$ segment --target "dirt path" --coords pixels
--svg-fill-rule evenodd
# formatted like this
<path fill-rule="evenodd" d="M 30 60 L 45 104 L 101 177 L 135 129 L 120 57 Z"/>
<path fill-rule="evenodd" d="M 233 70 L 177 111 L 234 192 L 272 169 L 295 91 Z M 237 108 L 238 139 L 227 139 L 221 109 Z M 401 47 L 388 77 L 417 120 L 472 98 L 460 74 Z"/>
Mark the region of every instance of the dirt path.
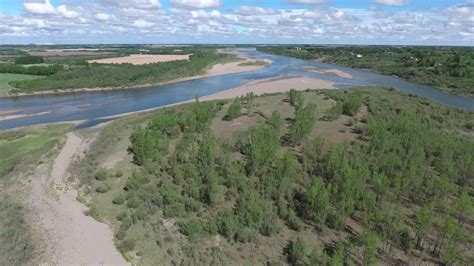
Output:
<path fill-rule="evenodd" d="M 31 192 L 28 200 L 33 218 L 35 228 L 43 240 L 45 253 L 45 262 L 55 265 L 102 265 L 106 264 L 123 265 L 128 264 L 114 247 L 112 230 L 105 224 L 101 223 L 86 215 L 87 208 L 76 200 L 77 191 L 68 187 L 66 182 L 68 175 L 67 170 L 71 162 L 81 157 L 88 148 L 91 141 L 84 141 L 72 132 L 67 134 L 67 142 L 54 162 L 50 177 L 47 164 L 41 165 L 36 171 L 31 181 Z"/>

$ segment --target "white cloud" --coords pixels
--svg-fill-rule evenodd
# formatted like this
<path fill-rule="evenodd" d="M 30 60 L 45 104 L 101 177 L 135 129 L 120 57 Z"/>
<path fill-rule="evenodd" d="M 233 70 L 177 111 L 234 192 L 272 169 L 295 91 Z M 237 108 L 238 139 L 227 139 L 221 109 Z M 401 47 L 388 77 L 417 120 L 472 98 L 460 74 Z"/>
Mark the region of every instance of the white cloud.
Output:
<path fill-rule="evenodd" d="M 170 0 L 171 5 L 178 8 L 193 9 L 212 8 L 216 8 L 220 6 L 220 0 Z"/>
<path fill-rule="evenodd" d="M 108 0 L 101 0 L 104 4 L 108 5 L 112 5 L 122 7 L 128 8 L 143 9 L 156 9 L 161 7 L 161 3 L 160 0 Z"/>
<path fill-rule="evenodd" d="M 409 4 L 409 0 L 375 0 L 375 3 L 383 5 L 394 6 L 404 6 Z"/>
<path fill-rule="evenodd" d="M 104 22 L 113 19 L 113 16 L 105 13 L 98 13 L 94 15 L 94 17 L 96 20 Z"/>
<path fill-rule="evenodd" d="M 132 25 L 137 28 L 139 28 L 143 29 L 152 27 L 154 24 L 145 20 L 141 19 L 139 20 L 134 21 Z"/>
<path fill-rule="evenodd" d="M 71 10 L 68 10 L 66 6 L 64 5 L 62 5 L 57 8 L 57 11 L 66 18 L 72 19 L 73 18 L 77 18 L 79 15 L 79 13 L 75 11 Z"/>
<path fill-rule="evenodd" d="M 24 1 L 23 6 L 27 12 L 34 14 L 42 15 L 46 15 L 55 14 L 56 10 L 52 5 L 49 0 L 39 1 L 41 2 L 36 1 L 32 2 L 31 0 L 26 2 L 25 3 Z"/>

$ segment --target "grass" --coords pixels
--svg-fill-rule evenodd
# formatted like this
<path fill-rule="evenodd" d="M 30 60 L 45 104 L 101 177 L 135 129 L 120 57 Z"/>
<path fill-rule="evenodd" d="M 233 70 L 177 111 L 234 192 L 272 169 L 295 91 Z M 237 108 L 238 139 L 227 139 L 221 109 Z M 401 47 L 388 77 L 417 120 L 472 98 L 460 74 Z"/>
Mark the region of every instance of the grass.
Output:
<path fill-rule="evenodd" d="M 30 80 L 42 77 L 40 76 L 28 75 L 20 74 L 0 73 L 0 92 L 7 92 L 15 88 L 8 83 L 12 81 Z"/>
<path fill-rule="evenodd" d="M 22 165 L 37 160 L 39 156 L 49 150 L 61 140 L 64 138 L 65 132 L 71 129 L 71 125 L 51 125 L 49 126 L 41 126 L 9 131 L 0 132 L 0 177 L 5 176 L 17 168 L 21 168 Z"/>

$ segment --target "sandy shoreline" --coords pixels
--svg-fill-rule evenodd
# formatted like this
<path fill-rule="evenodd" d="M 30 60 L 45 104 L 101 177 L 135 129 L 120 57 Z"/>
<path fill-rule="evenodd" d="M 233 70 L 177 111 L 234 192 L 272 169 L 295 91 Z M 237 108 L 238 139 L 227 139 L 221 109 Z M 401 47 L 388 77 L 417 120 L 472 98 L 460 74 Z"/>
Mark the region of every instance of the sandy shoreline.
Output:
<path fill-rule="evenodd" d="M 211 68 L 206 71 L 206 74 L 182 78 L 161 82 L 127 86 L 115 87 L 99 87 L 89 88 L 67 89 L 52 90 L 23 93 L 12 93 L 0 94 L 0 98 L 11 98 L 28 96 L 43 95 L 65 94 L 101 91 L 124 90 L 143 88 L 147 87 L 165 85 L 187 81 L 230 74 L 241 73 L 258 70 L 266 67 L 269 65 L 261 65 L 239 66 L 239 64 L 258 61 L 264 61 L 269 64 L 273 63 L 270 59 L 254 58 L 240 54 L 238 54 L 242 60 L 234 62 L 225 63 L 213 65 Z"/>
<path fill-rule="evenodd" d="M 301 91 L 309 89 L 335 89 L 333 82 L 320 79 L 297 76 L 281 76 L 281 77 L 262 79 L 249 82 L 237 87 L 198 98 L 201 101 L 223 100 L 243 96 L 252 91 L 256 95 L 287 92 L 291 89 L 293 89 Z M 110 120 L 137 114 L 144 113 L 160 109 L 174 106 L 194 102 L 195 98 L 190 100 L 142 110 L 98 118 L 105 120 Z"/>

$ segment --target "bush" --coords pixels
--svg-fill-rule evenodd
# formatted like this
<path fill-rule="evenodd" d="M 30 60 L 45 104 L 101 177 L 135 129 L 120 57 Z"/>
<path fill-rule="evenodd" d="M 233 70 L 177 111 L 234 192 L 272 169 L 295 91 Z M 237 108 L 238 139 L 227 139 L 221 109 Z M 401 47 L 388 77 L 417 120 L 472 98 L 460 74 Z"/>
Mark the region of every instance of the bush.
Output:
<path fill-rule="evenodd" d="M 226 114 L 224 118 L 224 120 L 231 121 L 239 117 L 241 113 L 241 105 L 240 101 L 236 99 L 232 103 L 229 107 Z"/>
<path fill-rule="evenodd" d="M 101 193 L 105 193 L 109 191 L 110 189 L 111 188 L 107 185 L 103 185 L 105 184 L 101 185 L 100 184 L 97 188 L 96 186 L 96 192 Z"/>
<path fill-rule="evenodd" d="M 131 251 L 135 248 L 136 242 L 136 241 L 131 239 L 127 239 L 123 241 L 119 246 L 120 251 L 123 253 Z"/>
<path fill-rule="evenodd" d="M 191 219 L 182 224 L 181 223 L 181 228 L 180 228 L 182 233 L 187 236 L 193 238 L 197 237 L 202 231 L 202 225 L 200 221 L 200 220 L 194 218 L 192 219 Z"/>
<path fill-rule="evenodd" d="M 304 228 L 305 224 L 295 213 L 295 212 L 291 210 L 288 215 L 288 224 L 290 228 L 296 231 L 300 231 Z"/>
<path fill-rule="evenodd" d="M 307 106 L 302 108 L 298 108 L 296 112 L 295 121 L 290 130 L 290 137 L 291 141 L 295 144 L 299 143 L 304 137 L 310 133 L 313 127 L 315 121 L 316 115 L 316 104 L 308 104 Z"/>
<path fill-rule="evenodd" d="M 250 242 L 256 239 L 258 233 L 255 229 L 247 227 L 239 229 L 236 236 L 236 240 L 243 243 Z"/>
<path fill-rule="evenodd" d="M 305 244 L 301 238 L 297 238 L 296 241 L 290 241 L 287 247 L 286 246 L 286 251 L 288 262 L 292 265 L 305 265 L 306 263 L 306 259 L 305 248 L 306 250 Z"/>
<path fill-rule="evenodd" d="M 123 195 L 119 195 L 115 197 L 112 201 L 113 204 L 120 205 L 124 203 L 125 199 Z"/>
<path fill-rule="evenodd" d="M 298 91 L 294 90 L 296 89 L 292 89 L 287 93 L 288 99 L 288 100 L 291 104 L 292 105 L 296 107 L 301 107 L 303 104 L 304 99 L 303 96 L 302 92 Z"/>
<path fill-rule="evenodd" d="M 359 111 L 360 107 L 362 104 L 362 98 L 360 94 L 358 93 L 352 93 L 352 94 L 344 99 L 343 106 L 343 114 L 350 116 L 354 116 Z"/>
<path fill-rule="evenodd" d="M 127 205 L 125 205 L 129 208 L 137 208 L 140 204 L 140 200 L 136 197 L 134 196 L 127 200 Z"/>
<path fill-rule="evenodd" d="M 103 181 L 107 179 L 108 176 L 106 172 L 102 170 L 100 171 L 98 171 L 95 175 L 95 179 L 99 181 Z"/>

